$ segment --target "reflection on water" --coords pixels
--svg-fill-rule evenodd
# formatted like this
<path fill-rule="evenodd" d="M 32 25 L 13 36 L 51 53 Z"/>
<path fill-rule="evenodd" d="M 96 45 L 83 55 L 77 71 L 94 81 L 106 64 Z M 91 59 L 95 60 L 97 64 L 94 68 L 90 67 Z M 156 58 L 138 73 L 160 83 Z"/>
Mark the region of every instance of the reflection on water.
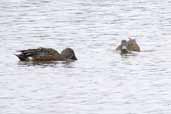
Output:
<path fill-rule="evenodd" d="M 171 8 L 171 3 L 167 0 L 163 1 L 157 0 L 126 1 L 122 0 L 117 1 L 107 0 L 73 0 L 69 2 L 65 0 L 51 1 L 53 0 L 8 0 L 0 0 L 0 50 L 1 54 L 0 59 L 0 114 L 16 114 L 20 113 L 25 114 L 100 114 L 171 114 L 171 92 L 169 91 L 171 86 L 170 70 L 171 64 L 170 53 L 171 45 L 171 26 L 170 22 Z M 38 47 L 46 47 L 61 50 L 67 47 L 72 47 L 77 55 L 78 61 L 72 62 L 49 62 L 43 63 L 23 62 L 19 62 L 15 54 L 17 50 Z M 140 45 L 142 50 L 140 53 L 134 53 L 130 55 L 122 56 L 114 50 L 122 39 L 127 39 L 128 34 L 135 38 Z"/>
<path fill-rule="evenodd" d="M 71 65 L 69 64 L 73 64 L 71 63 L 76 61 L 43 61 L 37 62 L 33 61 L 35 62 L 31 61 L 26 61 L 22 62 L 24 61 L 19 61 L 18 64 L 20 67 L 24 67 L 25 65 L 25 67 L 29 66 L 33 66 L 33 67 L 37 65 L 37 66 L 48 67 L 54 67 L 58 65 L 62 65 L 64 67 L 68 67 Z"/>

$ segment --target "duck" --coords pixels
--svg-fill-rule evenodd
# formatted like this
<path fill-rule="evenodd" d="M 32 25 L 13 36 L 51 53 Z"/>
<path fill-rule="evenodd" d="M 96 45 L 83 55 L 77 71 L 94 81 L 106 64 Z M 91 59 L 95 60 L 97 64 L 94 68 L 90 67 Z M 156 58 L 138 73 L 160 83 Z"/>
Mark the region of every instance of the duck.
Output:
<path fill-rule="evenodd" d="M 121 54 L 127 54 L 133 52 L 131 51 L 140 52 L 140 47 L 138 43 L 137 44 L 136 39 L 129 38 L 128 42 L 127 40 L 121 40 L 121 42 L 119 46 L 118 45 L 116 49 L 118 52 L 119 50 Z"/>
<path fill-rule="evenodd" d="M 128 47 L 127 47 L 129 51 L 133 51 L 140 52 L 141 50 L 139 45 L 136 40 L 136 39 L 129 38 L 128 43 Z"/>
<path fill-rule="evenodd" d="M 126 40 L 122 40 L 120 45 L 115 49 L 118 51 L 120 51 L 121 54 L 127 54 L 128 52 L 128 42 Z"/>
<path fill-rule="evenodd" d="M 21 50 L 17 51 L 19 52 L 19 54 L 15 54 L 21 62 L 22 61 L 62 61 L 73 60 L 77 60 L 77 56 L 76 58 L 75 53 L 73 49 L 71 48 L 66 48 L 60 53 L 56 50 L 52 48 L 47 48 L 42 47 L 38 48 L 32 49 Z"/>

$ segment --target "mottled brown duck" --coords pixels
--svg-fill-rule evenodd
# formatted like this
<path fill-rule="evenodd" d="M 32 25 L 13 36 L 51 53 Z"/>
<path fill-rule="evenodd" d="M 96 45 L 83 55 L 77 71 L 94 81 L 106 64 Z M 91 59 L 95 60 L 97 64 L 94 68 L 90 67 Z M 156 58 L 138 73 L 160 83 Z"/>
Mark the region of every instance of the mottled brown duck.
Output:
<path fill-rule="evenodd" d="M 17 51 L 21 53 L 15 55 L 19 58 L 20 61 L 62 61 L 73 60 L 77 60 L 77 57 L 76 57 L 73 49 L 69 48 L 64 49 L 61 53 L 60 53 L 54 49 L 50 48 L 46 48 L 40 47 L 42 48 L 30 49 L 23 50 Z"/>
<path fill-rule="evenodd" d="M 122 40 L 120 45 L 115 49 L 118 51 L 120 51 L 121 54 L 125 54 L 129 53 L 133 51 L 140 52 L 140 47 L 136 41 L 135 39 L 128 38 L 130 39 L 128 41 L 124 40 Z"/>

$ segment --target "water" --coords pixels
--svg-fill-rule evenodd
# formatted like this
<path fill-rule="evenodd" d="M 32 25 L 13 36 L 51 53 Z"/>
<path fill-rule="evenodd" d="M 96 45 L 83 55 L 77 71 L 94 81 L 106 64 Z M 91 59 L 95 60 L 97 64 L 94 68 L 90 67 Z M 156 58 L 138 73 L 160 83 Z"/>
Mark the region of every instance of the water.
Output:
<path fill-rule="evenodd" d="M 170 114 L 171 112 L 171 61 L 170 57 L 171 41 L 171 0 L 140 0 L 136 1 L 130 0 L 76 0 L 69 1 L 65 0 L 1 0 L 0 3 L 0 50 L 1 54 L 0 59 L 0 113 L 3 114 Z M 36 48 L 41 46 L 53 48 L 59 51 L 67 47 L 71 47 L 75 50 L 78 61 L 70 63 L 57 63 L 43 64 L 21 63 L 14 55 L 18 49 Z M 127 39 L 129 33 L 140 44 L 142 51 L 133 56 L 122 57 L 117 53 L 114 50 L 122 39 Z"/>

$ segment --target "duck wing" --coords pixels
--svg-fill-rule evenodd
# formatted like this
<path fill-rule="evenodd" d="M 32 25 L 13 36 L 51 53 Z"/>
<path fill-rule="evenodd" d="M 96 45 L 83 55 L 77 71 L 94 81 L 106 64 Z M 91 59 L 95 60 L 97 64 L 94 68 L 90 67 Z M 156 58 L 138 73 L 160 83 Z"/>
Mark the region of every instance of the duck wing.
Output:
<path fill-rule="evenodd" d="M 17 55 L 16 55 L 21 61 L 25 61 L 30 60 L 31 57 L 31 60 L 40 61 L 42 61 L 53 60 L 60 56 L 60 54 L 55 50 L 51 48 L 44 48 L 40 47 L 42 48 L 32 49 L 22 50 L 18 51 L 21 53 Z"/>

